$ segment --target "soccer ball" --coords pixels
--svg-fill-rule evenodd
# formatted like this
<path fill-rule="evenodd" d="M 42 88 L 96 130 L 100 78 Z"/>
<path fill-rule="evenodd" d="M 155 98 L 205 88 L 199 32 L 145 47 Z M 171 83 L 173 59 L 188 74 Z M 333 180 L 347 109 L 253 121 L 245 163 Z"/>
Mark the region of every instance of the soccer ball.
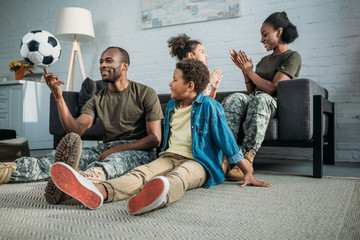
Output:
<path fill-rule="evenodd" d="M 33 66 L 37 67 L 46 68 L 52 65 L 58 61 L 60 57 L 61 53 L 61 47 L 58 40 L 50 33 L 46 31 L 42 30 L 33 30 L 26 34 L 22 39 L 20 49 L 20 53 L 26 62 Z"/>

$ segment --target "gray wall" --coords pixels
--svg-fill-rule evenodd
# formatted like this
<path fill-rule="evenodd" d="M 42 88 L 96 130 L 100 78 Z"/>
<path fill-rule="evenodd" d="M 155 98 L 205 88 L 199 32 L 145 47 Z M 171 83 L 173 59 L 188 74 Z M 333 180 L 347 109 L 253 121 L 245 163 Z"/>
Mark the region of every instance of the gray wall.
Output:
<path fill-rule="evenodd" d="M 132 59 L 128 78 L 152 86 L 158 93 L 169 93 L 168 83 L 171 79 L 176 60 L 170 57 L 166 42 L 171 36 L 184 33 L 203 42 L 209 57 L 209 68 L 221 67 L 225 74 L 219 91 L 241 90 L 245 89 L 241 72 L 231 62 L 228 51 L 233 48 L 245 50 L 255 64 L 267 53 L 260 42 L 259 30 L 264 19 L 274 11 L 286 11 L 289 17 L 298 28 L 300 37 L 289 47 L 300 53 L 303 59 L 301 77 L 311 78 L 329 90 L 330 99 L 336 102 L 337 117 L 337 161 L 347 161 L 360 162 L 360 82 L 359 78 L 360 70 L 360 5 L 359 0 L 242 0 L 243 16 L 238 18 L 197 23 L 144 30 L 141 29 L 141 1 L 117 0 L 96 1 L 92 0 L 60 1 L 32 0 L 0 0 L 0 76 L 14 77 L 7 67 L 8 62 L 21 59 L 19 52 L 19 46 L 22 36 L 30 30 L 43 29 L 55 34 L 59 9 L 66 7 L 84 7 L 92 12 L 96 38 L 92 43 L 81 43 L 86 72 L 90 78 L 99 79 L 98 63 L 101 52 L 110 45 L 120 46 L 128 50 Z M 312 151 L 292 149 L 264 149 L 259 152 L 267 158 L 271 155 L 282 158 L 308 158 Z M 66 80 L 71 43 L 62 41 L 62 57 L 57 64 L 48 69 L 57 74 L 61 79 Z M 81 77 L 77 64 L 75 90 L 80 89 Z"/>

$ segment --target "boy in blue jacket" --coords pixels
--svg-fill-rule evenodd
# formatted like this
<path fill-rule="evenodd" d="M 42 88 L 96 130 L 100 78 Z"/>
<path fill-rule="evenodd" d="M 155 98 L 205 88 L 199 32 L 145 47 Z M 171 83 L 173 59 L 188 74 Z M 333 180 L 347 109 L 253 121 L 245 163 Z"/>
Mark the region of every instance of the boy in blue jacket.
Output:
<path fill-rule="evenodd" d="M 103 202 L 111 202 L 130 198 L 128 205 L 131 214 L 142 214 L 175 202 L 183 196 L 185 191 L 203 186 L 208 188 L 225 180 L 221 165 L 222 154 L 224 154 L 229 162 L 238 166 L 245 174 L 242 186 L 250 185 L 268 187 L 272 185 L 256 180 L 245 162 L 241 161 L 243 156 L 227 123 L 222 106 L 215 100 L 206 96 L 202 93 L 209 83 L 209 71 L 203 63 L 194 59 L 184 59 L 176 64 L 172 82 L 169 84 L 171 91 L 171 99 L 167 106 L 163 126 L 163 146 L 159 158 L 147 164 L 138 167 L 118 178 L 98 183 L 94 183 L 83 177 L 76 171 L 64 163 L 60 162 L 55 164 L 51 170 L 52 179 L 59 189 L 82 202 L 86 206 L 91 209 L 95 209 L 101 206 Z"/>

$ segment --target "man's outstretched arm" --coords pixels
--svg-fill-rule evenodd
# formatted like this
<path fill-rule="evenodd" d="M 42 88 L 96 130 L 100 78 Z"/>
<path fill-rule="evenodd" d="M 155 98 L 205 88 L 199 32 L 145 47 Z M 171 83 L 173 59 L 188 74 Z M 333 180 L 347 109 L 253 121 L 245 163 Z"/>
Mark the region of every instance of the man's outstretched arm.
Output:
<path fill-rule="evenodd" d="M 58 81 L 58 76 L 54 74 L 49 73 L 45 67 L 44 70 L 44 78 L 46 81 L 46 83 L 52 92 L 54 96 L 55 101 L 57 105 L 59 114 L 60 120 L 66 132 L 74 132 L 82 136 L 85 132 L 85 131 L 91 127 L 94 120 L 92 116 L 85 114 L 81 115 L 75 120 L 71 114 L 65 102 L 60 85 L 65 83 L 62 81 Z"/>

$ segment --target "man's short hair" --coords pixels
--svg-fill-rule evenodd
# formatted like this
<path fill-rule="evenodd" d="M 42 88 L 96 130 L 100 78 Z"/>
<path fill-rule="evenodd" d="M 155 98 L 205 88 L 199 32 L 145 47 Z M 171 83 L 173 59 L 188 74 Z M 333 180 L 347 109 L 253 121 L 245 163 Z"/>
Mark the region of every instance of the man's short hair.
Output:
<path fill-rule="evenodd" d="M 119 50 L 120 55 L 121 63 L 128 63 L 126 64 L 130 65 L 130 58 L 128 52 L 124 49 L 119 47 L 113 46 L 109 47 L 106 50 L 114 48 Z"/>
<path fill-rule="evenodd" d="M 191 58 L 185 58 L 176 64 L 176 68 L 182 71 L 185 82 L 186 83 L 190 82 L 190 81 L 194 82 L 195 88 L 194 88 L 197 93 L 201 93 L 205 90 L 209 83 L 210 75 L 209 71 L 206 65 L 202 62 L 198 60 Z"/>

